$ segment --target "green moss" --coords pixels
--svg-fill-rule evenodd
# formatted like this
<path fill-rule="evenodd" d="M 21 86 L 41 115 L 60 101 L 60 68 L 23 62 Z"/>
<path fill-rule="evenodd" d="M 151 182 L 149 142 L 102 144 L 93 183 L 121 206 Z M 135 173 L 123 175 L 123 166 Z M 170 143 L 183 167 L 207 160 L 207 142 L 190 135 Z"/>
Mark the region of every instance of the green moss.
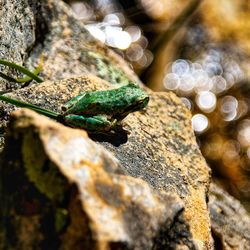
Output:
<path fill-rule="evenodd" d="M 96 65 L 97 69 L 97 75 L 101 78 L 106 80 L 113 84 L 121 84 L 125 85 L 132 82 L 129 80 L 124 72 L 119 68 L 113 65 L 110 61 L 106 59 L 101 55 L 97 53 L 90 51 L 86 53 L 88 53 L 88 57 L 92 58 L 95 62 L 92 64 Z"/>
<path fill-rule="evenodd" d="M 38 190 L 48 198 L 58 202 L 62 201 L 64 194 L 64 188 L 66 185 L 66 179 L 61 175 L 56 166 L 49 161 L 46 161 L 48 156 L 46 156 L 39 138 L 36 138 L 35 134 L 29 131 L 24 137 L 23 141 L 22 150 L 23 159 L 24 165 L 28 179 L 35 185 Z"/>
<path fill-rule="evenodd" d="M 181 129 L 180 124 L 178 121 L 173 121 L 169 123 L 170 130 L 171 129 L 179 131 Z"/>
<path fill-rule="evenodd" d="M 54 224 L 56 232 L 58 232 L 58 233 L 62 230 L 64 229 L 67 224 L 69 219 L 69 214 L 67 210 L 63 208 L 57 208 L 55 213 Z"/>

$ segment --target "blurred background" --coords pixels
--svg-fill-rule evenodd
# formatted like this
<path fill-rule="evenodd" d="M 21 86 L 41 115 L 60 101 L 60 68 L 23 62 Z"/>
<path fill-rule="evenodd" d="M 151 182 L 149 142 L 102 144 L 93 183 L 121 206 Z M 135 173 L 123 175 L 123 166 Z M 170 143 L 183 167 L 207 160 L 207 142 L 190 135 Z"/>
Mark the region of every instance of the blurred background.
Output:
<path fill-rule="evenodd" d="M 117 1 L 107 0 L 78 1 L 68 0 L 67 2 L 92 35 L 113 49 L 125 59 L 148 87 L 156 91 L 174 91 L 192 112 L 192 123 L 202 152 L 213 171 L 213 179 L 242 202 L 250 212 L 250 72 L 250 0 L 136 0 L 121 0 Z"/>

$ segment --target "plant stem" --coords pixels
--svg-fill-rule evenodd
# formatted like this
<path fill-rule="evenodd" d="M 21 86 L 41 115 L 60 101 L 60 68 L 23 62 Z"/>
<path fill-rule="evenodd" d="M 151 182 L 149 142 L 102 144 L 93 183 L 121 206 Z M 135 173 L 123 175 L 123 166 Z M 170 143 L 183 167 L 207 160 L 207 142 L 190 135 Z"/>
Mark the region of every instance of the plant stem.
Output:
<path fill-rule="evenodd" d="M 10 82 L 17 82 L 17 79 L 16 79 L 5 74 L 1 72 L 0 73 L 0 77 L 1 77 L 6 80 Z"/>
<path fill-rule="evenodd" d="M 30 76 L 30 80 L 33 79 L 39 83 L 43 82 L 43 79 L 39 77 L 34 73 L 31 72 L 27 69 L 23 67 L 12 62 L 7 61 L 2 59 L 0 59 L 0 64 L 8 66 L 18 70 L 22 73 L 28 76 L 29 78 Z M 22 82 L 22 79 L 19 79 L 11 78 L 15 80 L 15 82 Z M 38 66 L 39 70 L 41 66 Z M 6 80 L 6 75 L 4 75 L 5 77 Z M 2 76 L 4 79 L 3 75 Z M 27 77 L 26 80 L 27 82 Z"/>
<path fill-rule="evenodd" d="M 45 109 L 35 105 L 24 102 L 19 100 L 13 99 L 9 97 L 2 95 L 0 95 L 0 100 L 1 100 L 19 107 L 27 108 L 35 111 L 41 114 L 56 120 L 59 121 L 61 121 L 61 114 Z"/>

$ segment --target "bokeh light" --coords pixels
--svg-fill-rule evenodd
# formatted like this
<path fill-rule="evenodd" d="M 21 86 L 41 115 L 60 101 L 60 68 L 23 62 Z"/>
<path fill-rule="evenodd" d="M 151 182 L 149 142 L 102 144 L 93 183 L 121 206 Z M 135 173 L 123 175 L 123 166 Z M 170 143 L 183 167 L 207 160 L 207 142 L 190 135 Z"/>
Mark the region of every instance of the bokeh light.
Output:
<path fill-rule="evenodd" d="M 137 41 L 141 38 L 142 33 L 140 28 L 137 26 L 129 26 L 125 28 L 125 31 L 129 33 L 131 37 L 132 42 L 136 42 Z"/>
<path fill-rule="evenodd" d="M 144 52 L 143 48 L 138 44 L 133 44 L 127 49 L 126 54 L 127 56 L 130 61 L 137 61 L 143 56 Z"/>
<path fill-rule="evenodd" d="M 209 91 L 200 91 L 196 97 L 196 102 L 198 106 L 202 111 L 207 112 L 211 112 L 215 109 L 216 105 L 216 95 Z"/>
<path fill-rule="evenodd" d="M 71 7 L 73 11 L 74 12 L 76 17 L 80 20 L 88 20 L 93 17 L 94 13 L 93 9 L 86 3 L 81 1 L 76 1 L 71 3 Z"/>
<path fill-rule="evenodd" d="M 240 143 L 242 147 L 250 147 L 250 119 L 245 119 L 242 121 L 241 122 L 238 127 L 238 134 L 237 136 L 238 140 Z"/>
<path fill-rule="evenodd" d="M 153 55 L 149 49 L 148 51 L 148 39 L 144 36 L 141 26 L 131 23 L 131 22 L 124 13 L 119 5 L 109 0 L 97 0 L 94 5 L 92 2 L 73 1 L 69 3 L 78 19 L 83 21 L 86 28 L 95 38 L 116 50 L 123 57 L 134 67 L 134 70 L 139 72 L 150 65 L 153 60 Z"/>
<path fill-rule="evenodd" d="M 208 119 L 205 115 L 201 114 L 197 114 L 192 117 L 192 125 L 195 132 L 199 133 L 203 132 L 207 129 L 209 124 Z"/>
<path fill-rule="evenodd" d="M 189 63 L 185 60 L 184 60 L 178 59 L 180 60 L 176 60 L 172 65 L 172 72 L 180 76 L 187 74 L 186 75 L 190 72 L 190 70 Z"/>
<path fill-rule="evenodd" d="M 176 42 L 170 39 L 170 49 L 160 51 L 162 56 L 166 60 L 156 66 L 156 70 L 152 73 L 146 71 L 157 82 L 158 86 L 152 85 L 156 82 L 147 77 L 143 79 L 144 83 L 150 82 L 155 90 L 164 90 L 174 91 L 181 99 L 184 105 L 193 113 L 192 122 L 193 127 L 201 146 L 201 150 L 209 164 L 222 176 L 226 176 L 232 183 L 231 187 L 235 194 L 246 193 L 250 186 L 247 178 L 243 177 L 243 170 L 250 172 L 250 117 L 249 113 L 250 103 L 250 87 L 249 83 L 250 71 L 247 53 L 241 47 L 242 41 L 237 41 L 236 36 L 241 36 L 242 32 L 239 28 L 236 33 L 230 32 L 237 26 L 223 25 L 220 31 L 218 28 L 222 15 L 217 15 L 221 18 L 214 23 L 209 9 L 202 13 L 202 6 L 211 5 L 215 7 L 212 12 L 223 10 L 225 15 L 224 2 L 212 0 L 202 4 L 197 13 L 203 19 L 196 18 L 185 26 L 176 38 Z M 97 9 L 93 9 L 92 1 L 82 2 L 73 2 L 72 7 L 78 19 L 83 20 L 86 27 L 93 36 L 120 54 L 133 68 L 139 74 L 152 63 L 158 62 L 157 54 L 153 54 L 150 50 L 154 51 L 154 42 L 163 35 L 165 30 L 183 8 L 183 1 L 140 1 L 133 8 L 140 12 L 139 14 L 129 8 L 127 13 L 121 2 L 106 0 L 96 0 Z M 241 6 L 237 1 L 227 1 L 236 18 L 237 12 L 232 6 Z M 244 45 L 250 46 L 246 36 L 244 36 Z M 240 25 L 245 26 L 243 20 L 249 20 L 240 18 Z M 144 23 L 141 16 L 149 17 Z M 227 14 L 227 20 L 234 17 Z M 241 8 L 241 13 L 246 12 L 245 8 Z M 229 37 L 223 36 L 225 30 Z M 224 37 L 219 40 L 213 39 L 217 37 Z M 215 24 L 216 28 L 216 35 L 213 28 Z M 204 25 L 204 20 L 209 23 Z"/>
<path fill-rule="evenodd" d="M 87 25 L 85 26 L 88 31 L 97 39 L 103 43 L 105 43 L 106 37 L 105 32 L 102 30 L 96 25 Z"/>
<path fill-rule="evenodd" d="M 127 49 L 131 44 L 132 41 L 131 38 L 130 34 L 127 32 L 122 30 L 122 28 L 114 26 L 106 26 L 105 29 L 106 41 L 107 45 L 123 50 Z"/>
<path fill-rule="evenodd" d="M 173 73 L 178 75 L 180 83 L 178 89 L 182 95 L 188 92 L 192 89 L 197 95 L 201 91 L 210 91 L 217 95 L 227 90 L 243 79 L 244 79 L 244 74 L 238 63 L 225 53 L 216 49 L 209 49 L 199 58 L 193 62 L 183 59 L 178 59 L 171 64 L 168 68 L 166 75 Z M 169 88 L 166 85 L 164 80 L 164 86 L 167 90 Z M 166 79 L 167 77 L 163 78 Z"/>
<path fill-rule="evenodd" d="M 163 83 L 166 89 L 170 90 L 174 90 L 178 89 L 180 82 L 180 78 L 177 74 L 173 73 L 171 73 L 167 74 L 164 78 Z"/>
<path fill-rule="evenodd" d="M 235 119 L 237 115 L 238 102 L 236 98 L 232 96 L 224 96 L 221 101 L 221 105 L 220 110 L 224 120 L 227 121 L 231 121 Z"/>

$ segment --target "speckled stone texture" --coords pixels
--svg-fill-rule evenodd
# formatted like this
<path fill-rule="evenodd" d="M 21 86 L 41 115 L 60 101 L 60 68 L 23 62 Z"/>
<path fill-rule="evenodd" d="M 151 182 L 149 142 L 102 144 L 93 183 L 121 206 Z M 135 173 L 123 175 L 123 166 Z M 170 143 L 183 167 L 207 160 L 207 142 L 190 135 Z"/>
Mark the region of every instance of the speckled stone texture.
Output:
<path fill-rule="evenodd" d="M 35 19 L 32 12 L 27 0 L 14 1 L 6 0 L 1 0 L 0 3 L 0 58 L 15 62 L 19 64 L 23 64 L 31 47 L 35 44 Z M 0 79 L 0 91 L 3 90 L 8 89 L 10 86 L 7 81 Z M 0 65 L 0 70 L 5 73 L 8 73 L 14 75 L 19 75 L 14 70 L 6 68 Z"/>
<path fill-rule="evenodd" d="M 212 226 L 212 230 L 215 241 L 215 245 L 216 249 L 223 249 L 232 250 L 237 249 L 250 250 L 250 219 L 249 214 L 240 203 L 240 202 L 231 196 L 216 184 L 212 184 L 210 189 L 209 200 L 209 206 L 211 222 Z"/>
<path fill-rule="evenodd" d="M 3 155 L 0 169 L 3 180 L 2 184 L 3 190 L 2 195 L 1 216 L 5 226 L 1 225 L 0 242 L 1 249 L 115 249 L 158 249 L 162 245 L 170 246 L 175 243 L 171 240 L 170 235 L 177 223 L 186 235 L 185 239 L 192 248 L 191 236 L 185 226 L 182 213 L 184 206 L 183 202 L 174 194 L 155 190 L 143 180 L 126 175 L 118 160 L 102 146 L 97 144 L 90 140 L 84 131 L 66 127 L 34 112 L 29 110 L 20 110 L 13 113 L 9 128 L 9 134 L 7 138 L 7 148 L 12 150 L 6 150 Z M 9 179 L 11 175 L 13 181 L 10 186 Z"/>
<path fill-rule="evenodd" d="M 80 209 L 79 203 L 75 202 L 65 210 L 61 210 L 57 200 L 50 196 L 53 206 L 49 203 L 48 210 L 42 210 L 50 223 L 58 222 L 52 232 L 40 220 L 40 210 L 39 201 L 44 199 L 36 189 L 23 194 L 27 195 L 21 204 L 23 196 L 14 195 L 20 203 L 13 209 L 26 215 L 16 222 L 21 231 L 17 232 L 21 239 L 26 239 L 26 246 L 19 249 L 31 249 L 34 242 L 44 242 L 44 234 L 51 237 L 45 240 L 54 244 L 52 249 L 57 249 L 61 241 L 67 244 L 67 237 L 58 237 L 57 233 L 65 232 L 65 217 L 70 209 L 74 215 L 74 230 L 67 231 L 71 238 L 78 229 L 78 219 L 88 226 L 79 228 L 79 232 L 76 236 L 86 249 L 93 249 L 96 243 L 100 249 L 146 249 L 144 239 L 149 240 L 149 249 L 212 249 L 212 245 L 209 216 L 206 201 L 210 178 L 210 172 L 197 146 L 190 122 L 191 114 L 173 93 L 157 93 L 147 90 L 151 98 L 148 107 L 144 110 L 130 115 L 123 121 L 123 129 L 120 133 L 107 135 L 89 134 L 91 138 L 113 153 L 119 161 L 119 165 L 124 176 L 133 182 L 128 188 L 132 185 L 137 190 L 149 190 L 157 196 L 158 191 L 165 193 L 171 192 L 175 198 L 169 204 L 180 204 L 176 207 L 183 207 L 184 211 L 180 214 L 178 209 L 169 217 L 165 213 L 155 222 L 156 227 L 151 232 L 150 237 L 143 233 L 149 232 L 142 227 L 138 230 L 139 222 L 128 225 L 129 237 L 134 234 L 134 240 L 141 238 L 139 245 L 129 243 L 128 237 L 123 241 L 118 237 L 119 227 L 116 235 L 106 239 L 97 240 L 97 229 L 93 224 L 87 211 Z M 24 65 L 30 69 L 35 66 L 42 53 L 44 57 L 44 64 L 41 76 L 46 80 L 43 84 L 29 86 L 12 92 L 8 95 L 55 111 L 60 112 L 60 107 L 67 101 L 83 91 L 113 88 L 113 83 L 125 83 L 130 80 L 140 84 L 138 78 L 124 61 L 116 54 L 96 41 L 89 34 L 82 23 L 77 20 L 66 5 L 58 0 L 42 0 L 38 1 L 23 0 L 19 1 L 3 1 L 0 9 L 7 19 L 0 19 L 0 27 L 11 36 L 16 36 L 10 43 L 11 48 L 15 48 L 14 56 L 6 45 L 0 56 Z M 49 159 L 44 166 L 44 173 L 51 163 L 62 176 L 60 165 L 50 159 L 49 151 L 43 151 L 40 138 L 35 137 L 31 144 L 23 131 L 20 135 L 13 127 L 9 138 L 17 154 L 16 159 L 11 156 L 11 148 L 9 143 L 3 154 L 8 155 L 1 166 L 11 166 L 22 167 L 24 155 L 26 160 L 35 155 L 30 165 L 38 165 L 45 159 Z M 15 108 L 11 105 L 1 104 L 0 109 L 0 124 L 2 128 L 6 127 L 10 112 Z M 4 90 L 21 87 L 0 80 L 0 90 Z M 24 177 L 23 182 L 16 184 L 24 188 L 28 185 L 30 191 L 30 179 L 21 171 Z M 25 30 L 12 22 L 14 10 L 20 19 L 14 22 L 25 24 Z M 132 211 L 139 219 L 143 212 L 136 207 L 131 206 Z M 31 147 L 28 155 L 23 152 L 22 141 Z M 35 240 L 27 241 L 26 237 L 34 230 L 38 233 L 33 235 Z M 34 224 L 28 224 L 26 216 L 33 215 Z M 16 180 L 12 174 L 8 172 L 5 180 Z M 107 213 L 105 223 L 112 220 L 112 214 Z M 51 215 L 50 206 L 60 209 Z M 44 187 L 49 181 L 49 175 L 42 181 Z M 2 72 L 17 74 L 4 67 Z M 4 38 L 0 37 L 0 46 L 5 45 Z M 175 216 L 174 222 L 169 229 L 168 217 L 172 222 Z M 25 203 L 26 199 L 32 197 L 32 202 Z M 94 202 L 98 202 L 99 196 L 95 196 Z M 17 242 L 13 235 L 11 243 Z M 107 177 L 112 184 L 114 179 Z M 65 174 L 67 182 L 71 179 Z M 44 247 L 43 243 L 35 249 Z M 139 189 L 137 183 L 143 183 Z M 86 234 L 89 238 L 80 238 Z M 71 148 L 71 153 L 78 149 Z M 115 189 L 108 189 L 112 194 Z M 119 178 L 119 186 L 123 183 Z M 120 199 L 116 196 L 115 203 Z M 7 208 L 14 204 L 8 203 Z M 24 209 L 17 210 L 18 206 Z M 15 39 L 20 40 L 15 44 Z"/>
<path fill-rule="evenodd" d="M 139 79 L 122 59 L 113 52 L 94 39 L 84 27 L 83 23 L 77 20 L 74 16 L 69 7 L 59 0 L 42 0 L 38 1 L 24 0 L 18 1 L 6 1 L 0 2 L 0 58 L 6 59 L 25 66 L 32 70 L 36 66 L 42 53 L 44 57 L 44 63 L 41 75 L 45 80 L 52 80 L 61 79 L 73 76 L 79 76 L 87 73 L 91 73 L 109 81 L 113 83 L 128 78 L 139 83 Z M 96 58 L 88 52 L 94 52 L 109 58 L 103 62 L 107 67 L 102 73 L 96 63 Z M 0 92 L 12 88 L 19 88 L 21 84 L 10 84 L 0 78 Z M 117 76 L 117 74 L 112 74 L 112 70 L 108 66 L 113 63 L 125 73 L 124 77 Z M 0 69 L 5 73 L 8 73 L 13 76 L 17 76 L 18 72 L 0 65 Z"/>
<path fill-rule="evenodd" d="M 155 93 L 148 90 L 150 97 L 150 101 L 148 106 L 145 110 L 131 114 L 124 120 L 123 125 L 124 131 L 117 134 L 104 135 L 96 134 L 90 134 L 90 137 L 100 143 L 113 153 L 121 163 L 121 167 L 126 174 L 135 178 L 139 178 L 144 180 L 156 190 L 161 190 L 175 194 L 183 200 L 185 209 L 183 216 L 183 222 L 186 226 L 186 233 L 192 233 L 192 238 L 187 237 L 187 247 L 193 244 L 200 249 L 211 249 L 210 226 L 209 217 L 207 209 L 206 199 L 209 183 L 209 170 L 197 146 L 191 126 L 190 113 L 176 96 L 171 93 Z M 111 84 L 92 75 L 86 75 L 85 77 L 68 79 L 54 82 L 46 82 L 13 92 L 9 96 L 47 108 L 55 111 L 60 112 L 60 107 L 67 101 L 81 92 L 91 90 L 112 88 Z M 173 241 L 175 245 L 186 245 L 185 240 L 180 240 L 182 232 L 177 229 L 175 236 L 176 237 Z M 6 114 L 5 119 L 8 120 L 8 113 L 13 109 L 13 105 L 5 105 Z"/>

